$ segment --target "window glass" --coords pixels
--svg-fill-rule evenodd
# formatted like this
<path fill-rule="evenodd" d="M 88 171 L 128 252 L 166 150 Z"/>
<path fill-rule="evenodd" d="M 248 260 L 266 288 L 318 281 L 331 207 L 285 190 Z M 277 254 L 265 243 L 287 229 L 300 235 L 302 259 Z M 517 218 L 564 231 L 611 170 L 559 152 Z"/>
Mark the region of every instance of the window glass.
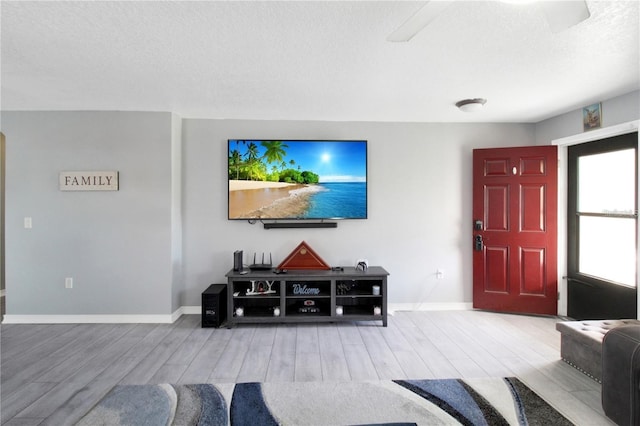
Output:
<path fill-rule="evenodd" d="M 579 272 L 589 275 L 629 286 L 635 286 L 636 280 L 636 224 L 634 218 L 580 216 L 579 221 L 580 236 L 579 241 Z"/>
<path fill-rule="evenodd" d="M 583 156 L 578 158 L 578 212 L 626 214 L 633 214 L 635 209 L 635 149 L 625 149 L 618 151 Z"/>

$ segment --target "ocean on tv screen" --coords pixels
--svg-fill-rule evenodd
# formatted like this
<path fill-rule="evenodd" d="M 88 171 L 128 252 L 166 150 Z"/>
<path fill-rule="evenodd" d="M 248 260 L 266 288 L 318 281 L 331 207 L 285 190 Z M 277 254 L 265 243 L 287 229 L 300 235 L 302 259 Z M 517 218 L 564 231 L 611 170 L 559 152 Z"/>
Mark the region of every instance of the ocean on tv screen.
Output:
<path fill-rule="evenodd" d="M 320 186 L 327 189 L 317 192 L 310 197 L 309 208 L 304 217 L 313 218 L 366 218 L 367 214 L 367 203 L 366 182 L 343 182 L 337 183 L 320 183 Z"/>

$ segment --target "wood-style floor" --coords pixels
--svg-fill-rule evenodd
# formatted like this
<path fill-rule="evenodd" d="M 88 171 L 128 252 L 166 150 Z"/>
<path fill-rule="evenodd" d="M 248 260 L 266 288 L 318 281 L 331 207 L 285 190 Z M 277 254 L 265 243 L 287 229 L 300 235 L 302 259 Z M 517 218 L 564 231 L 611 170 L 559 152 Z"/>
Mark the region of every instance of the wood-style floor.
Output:
<path fill-rule="evenodd" d="M 559 354 L 560 335 L 555 329 L 556 318 L 500 314 L 477 311 L 453 311 L 449 312 L 398 312 L 390 317 L 387 329 L 378 322 L 351 324 L 241 325 L 231 329 L 201 328 L 199 315 L 185 315 L 173 324 L 105 324 L 1 325 L 1 420 L 3 425 L 62 425 L 74 423 L 116 384 L 233 382 L 362 381 L 383 379 L 462 378 L 517 376 L 578 425 L 613 425 L 603 415 L 600 400 L 601 385 L 561 361 Z"/>

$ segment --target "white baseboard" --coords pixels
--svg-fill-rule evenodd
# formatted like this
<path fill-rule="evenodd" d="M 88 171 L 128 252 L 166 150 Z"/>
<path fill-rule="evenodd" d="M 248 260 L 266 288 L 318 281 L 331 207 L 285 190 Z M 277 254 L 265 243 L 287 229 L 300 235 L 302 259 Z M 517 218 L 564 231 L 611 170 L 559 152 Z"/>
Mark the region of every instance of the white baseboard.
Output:
<path fill-rule="evenodd" d="M 130 314 L 114 315 L 107 315 L 103 314 L 93 315 L 17 315 L 5 314 L 2 323 L 5 324 L 36 324 L 83 323 L 172 323 L 185 314 L 200 314 L 201 310 L 200 306 L 184 306 L 177 309 L 173 314 L 147 315 Z"/>
<path fill-rule="evenodd" d="M 103 314 L 93 315 L 17 315 L 5 314 L 2 323 L 5 324 L 31 324 L 88 323 L 172 323 L 179 319 L 182 315 L 197 315 L 201 314 L 201 306 L 182 306 L 171 314 L 149 315 L 126 314 L 118 315 L 107 315 Z M 403 311 L 435 311 L 458 310 L 472 310 L 472 303 L 392 303 L 388 305 L 388 312 L 391 316 L 394 312 Z"/>
<path fill-rule="evenodd" d="M 173 315 L 19 315 L 5 314 L 2 323 L 5 324 L 38 324 L 81 323 L 173 323 Z"/>
<path fill-rule="evenodd" d="M 388 312 L 391 313 L 401 311 L 441 311 L 464 310 L 473 310 L 473 303 L 388 303 Z"/>
<path fill-rule="evenodd" d="M 177 311 L 173 313 L 172 320 L 173 323 L 183 315 L 201 315 L 202 311 L 201 306 L 181 306 Z"/>
<path fill-rule="evenodd" d="M 196 314 L 200 315 L 202 311 L 201 306 L 184 306 L 180 308 L 183 310 L 182 314 Z"/>

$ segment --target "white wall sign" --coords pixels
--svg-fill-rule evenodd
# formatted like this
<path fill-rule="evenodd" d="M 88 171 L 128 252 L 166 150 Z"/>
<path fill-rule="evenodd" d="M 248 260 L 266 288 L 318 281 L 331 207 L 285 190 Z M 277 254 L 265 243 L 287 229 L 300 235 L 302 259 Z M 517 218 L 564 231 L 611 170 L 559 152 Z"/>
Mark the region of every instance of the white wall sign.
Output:
<path fill-rule="evenodd" d="M 59 173 L 59 187 L 61 191 L 116 191 L 120 188 L 118 178 L 120 174 L 116 171 L 64 171 Z"/>

